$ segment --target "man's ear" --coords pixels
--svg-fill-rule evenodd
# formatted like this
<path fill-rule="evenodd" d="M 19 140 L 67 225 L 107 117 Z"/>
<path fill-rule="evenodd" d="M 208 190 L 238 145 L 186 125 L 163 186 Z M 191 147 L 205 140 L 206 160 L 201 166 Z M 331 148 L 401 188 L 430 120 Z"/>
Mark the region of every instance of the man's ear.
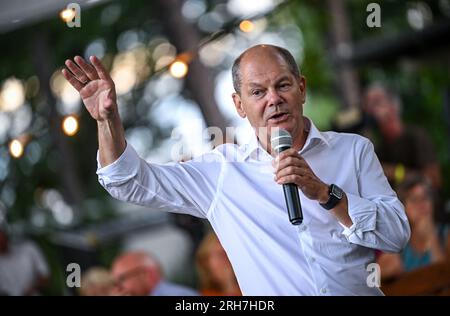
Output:
<path fill-rule="evenodd" d="M 306 100 L 306 79 L 305 77 L 301 75 L 298 79 L 298 84 L 301 94 L 301 100 L 302 104 L 304 104 Z"/>
<path fill-rule="evenodd" d="M 243 108 L 241 98 L 239 94 L 237 93 L 233 93 L 232 95 L 233 101 L 235 105 L 237 111 L 240 117 L 245 118 L 246 118 L 246 114 Z"/>

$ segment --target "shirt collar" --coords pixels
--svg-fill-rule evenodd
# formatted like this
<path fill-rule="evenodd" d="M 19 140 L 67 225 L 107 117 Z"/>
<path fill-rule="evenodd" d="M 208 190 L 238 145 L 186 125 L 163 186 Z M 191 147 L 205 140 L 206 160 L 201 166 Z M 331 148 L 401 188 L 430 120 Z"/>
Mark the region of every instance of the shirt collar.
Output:
<path fill-rule="evenodd" d="M 315 145 L 318 142 L 322 142 L 328 146 L 329 146 L 329 142 L 323 134 L 321 133 L 310 119 L 304 116 L 305 129 L 308 134 L 306 141 L 303 147 L 299 152 L 299 153 L 303 152 L 310 147 Z M 267 160 L 273 158 L 262 146 L 257 138 L 255 134 L 253 134 L 249 142 L 245 145 L 244 150 L 244 160 L 250 157 L 257 160 Z"/>

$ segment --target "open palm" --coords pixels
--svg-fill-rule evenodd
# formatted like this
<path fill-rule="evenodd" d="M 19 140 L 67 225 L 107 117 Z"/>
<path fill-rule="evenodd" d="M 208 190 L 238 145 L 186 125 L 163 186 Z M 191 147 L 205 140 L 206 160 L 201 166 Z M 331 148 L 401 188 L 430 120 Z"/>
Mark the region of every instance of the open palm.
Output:
<path fill-rule="evenodd" d="M 63 69 L 62 73 L 64 76 L 79 93 L 87 110 L 94 119 L 98 121 L 102 121 L 108 119 L 117 113 L 116 96 L 114 82 L 101 63 L 95 56 L 90 58 L 92 65 L 87 63 L 83 58 L 76 56 L 73 61 L 68 59 L 65 63 L 68 69 Z"/>
<path fill-rule="evenodd" d="M 108 118 L 111 112 L 109 106 L 113 104 L 115 99 L 114 85 L 110 82 L 105 80 L 97 79 L 99 80 L 94 80 L 88 83 L 85 87 L 80 90 L 80 95 L 86 108 L 92 117 L 96 120 L 103 120 Z"/>

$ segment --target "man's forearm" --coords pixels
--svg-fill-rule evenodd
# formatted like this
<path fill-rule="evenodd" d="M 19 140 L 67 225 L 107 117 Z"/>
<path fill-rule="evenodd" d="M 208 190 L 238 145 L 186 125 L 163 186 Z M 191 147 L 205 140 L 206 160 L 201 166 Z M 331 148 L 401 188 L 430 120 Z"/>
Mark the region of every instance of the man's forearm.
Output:
<path fill-rule="evenodd" d="M 112 163 L 117 160 L 124 151 L 126 147 L 126 140 L 125 140 L 123 127 L 118 114 L 112 118 L 108 120 L 97 121 L 98 129 L 99 151 L 99 157 L 101 166 L 104 167 Z"/>

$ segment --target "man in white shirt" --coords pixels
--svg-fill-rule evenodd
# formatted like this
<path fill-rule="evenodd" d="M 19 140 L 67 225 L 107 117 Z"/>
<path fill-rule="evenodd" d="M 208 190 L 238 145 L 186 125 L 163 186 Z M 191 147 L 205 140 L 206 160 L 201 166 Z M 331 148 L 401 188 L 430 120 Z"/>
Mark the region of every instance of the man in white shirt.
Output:
<path fill-rule="evenodd" d="M 39 248 L 32 241 L 10 242 L 6 230 L 0 227 L 0 295 L 16 296 L 29 295 L 38 295 L 40 291 L 47 285 L 49 278 L 49 271 L 47 263 Z"/>
<path fill-rule="evenodd" d="M 233 64 L 234 100 L 237 111 L 242 118 L 247 118 L 256 131 L 251 143 L 240 146 L 225 144 L 202 156 L 188 162 L 159 165 L 143 161 L 125 140 L 122 126 L 117 109 L 114 83 L 97 58 L 91 57 L 92 66 L 79 57 L 75 57 L 75 63 L 67 59 L 63 75 L 78 90 L 91 116 L 97 120 L 99 137 L 98 170 L 99 181 L 111 195 L 121 200 L 148 206 L 152 208 L 188 214 L 208 219 L 226 251 L 244 295 L 382 295 L 381 291 L 370 282 L 367 266 L 375 261 L 375 249 L 394 252 L 400 252 L 410 237 L 409 225 L 402 205 L 388 183 L 370 142 L 362 136 L 319 131 L 309 119 L 303 116 L 303 105 L 306 95 L 306 83 L 290 53 L 282 48 L 269 45 L 259 45 L 246 50 Z M 281 184 L 295 183 L 299 189 L 304 218 L 302 225 L 294 226 L 289 222 Z M 286 129 L 293 137 L 293 147 L 276 156 L 270 145 L 270 133 L 275 126 Z"/>

